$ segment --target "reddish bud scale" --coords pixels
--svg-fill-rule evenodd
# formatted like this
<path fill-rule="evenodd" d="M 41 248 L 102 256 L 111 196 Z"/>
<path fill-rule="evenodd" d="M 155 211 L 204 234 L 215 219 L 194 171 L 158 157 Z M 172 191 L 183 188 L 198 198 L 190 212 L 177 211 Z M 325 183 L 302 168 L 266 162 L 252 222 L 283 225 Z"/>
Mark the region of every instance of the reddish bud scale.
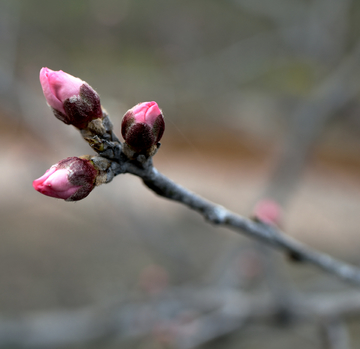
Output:
<path fill-rule="evenodd" d="M 54 115 L 59 119 L 65 123 L 70 124 L 80 129 L 85 128 L 89 122 L 97 118 L 102 118 L 102 112 L 99 95 L 85 82 L 80 88 L 79 92 L 79 96 L 76 96 L 66 99 L 63 104 L 65 114 L 60 113 L 55 110 Z"/>

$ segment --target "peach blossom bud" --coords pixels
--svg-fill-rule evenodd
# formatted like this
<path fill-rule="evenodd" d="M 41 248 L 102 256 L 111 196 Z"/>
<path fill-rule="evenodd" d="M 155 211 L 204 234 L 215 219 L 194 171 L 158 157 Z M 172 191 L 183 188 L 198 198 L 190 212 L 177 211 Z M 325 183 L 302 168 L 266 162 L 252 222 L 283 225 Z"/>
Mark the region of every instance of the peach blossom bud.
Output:
<path fill-rule="evenodd" d="M 123 118 L 121 129 L 122 135 L 125 141 L 130 147 L 136 151 L 148 150 L 159 142 L 163 134 L 165 127 L 164 119 L 162 113 L 157 104 L 158 103 L 151 101 L 153 102 L 145 102 L 138 104 L 126 112 Z"/>
<path fill-rule="evenodd" d="M 265 223 L 272 225 L 279 226 L 281 223 L 282 210 L 279 204 L 273 200 L 269 199 L 263 199 L 258 202 L 255 206 L 253 213 L 254 218 Z"/>
<path fill-rule="evenodd" d="M 53 166 L 41 177 L 33 181 L 33 185 L 34 189 L 47 196 L 63 199 L 67 201 L 78 201 L 88 196 L 95 186 L 95 182 L 98 172 L 94 167 L 90 161 L 76 157 L 69 157 L 69 158 L 62 160 Z"/>
<path fill-rule="evenodd" d="M 42 86 L 43 92 L 48 104 L 52 109 L 55 116 L 66 124 L 71 124 L 78 128 L 85 128 L 91 120 L 102 117 L 102 113 L 100 99 L 97 93 L 84 81 L 62 71 L 56 71 L 46 68 L 42 68 L 40 71 L 40 82 Z"/>

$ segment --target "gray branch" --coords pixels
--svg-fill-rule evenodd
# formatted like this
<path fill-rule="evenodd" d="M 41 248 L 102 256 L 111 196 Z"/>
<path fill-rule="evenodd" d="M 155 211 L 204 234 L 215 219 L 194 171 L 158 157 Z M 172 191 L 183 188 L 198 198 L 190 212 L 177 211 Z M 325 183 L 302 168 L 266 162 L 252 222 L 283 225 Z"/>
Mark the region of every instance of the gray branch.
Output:
<path fill-rule="evenodd" d="M 108 175 L 109 181 L 115 176 L 120 174 L 129 173 L 137 176 L 141 178 L 146 186 L 158 195 L 171 200 L 179 202 L 198 212 L 209 222 L 213 224 L 226 227 L 237 232 L 242 233 L 275 248 L 285 252 L 294 260 L 300 262 L 307 262 L 319 267 L 323 270 L 339 277 L 344 280 L 356 285 L 360 285 L 360 269 L 356 267 L 334 258 L 329 255 L 310 248 L 304 244 L 288 236 L 276 228 L 267 224 L 243 217 L 190 191 L 174 182 L 162 174 L 153 166 L 151 157 L 147 158 L 143 155 L 139 155 L 130 160 L 124 153 L 124 146 L 118 142 L 109 142 L 109 151 L 112 146 L 117 149 L 109 152 L 113 155 L 109 159 L 112 163 L 108 170 Z M 113 154 L 119 154 L 117 157 Z"/>
<path fill-rule="evenodd" d="M 153 167 L 151 159 L 144 162 L 125 160 L 123 156 L 118 164 L 116 175 L 122 173 L 131 173 L 141 178 L 146 186 L 160 196 L 175 201 L 179 202 L 198 212 L 208 221 L 213 224 L 226 227 L 237 232 L 242 233 L 252 238 L 259 240 L 268 245 L 288 253 L 295 260 L 301 262 L 308 262 L 353 284 L 360 285 L 360 269 L 309 247 L 288 236 L 276 228 L 241 216 L 230 211 L 225 208 L 206 199 L 177 184 L 159 172 Z"/>

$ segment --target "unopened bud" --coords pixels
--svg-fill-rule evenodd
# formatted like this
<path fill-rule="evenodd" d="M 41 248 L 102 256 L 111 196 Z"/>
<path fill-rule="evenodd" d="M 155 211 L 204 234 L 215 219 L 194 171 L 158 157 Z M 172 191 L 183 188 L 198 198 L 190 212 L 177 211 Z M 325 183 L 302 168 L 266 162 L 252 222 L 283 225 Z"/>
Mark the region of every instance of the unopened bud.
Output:
<path fill-rule="evenodd" d="M 164 132 L 165 126 L 163 115 L 156 102 L 144 102 L 139 104 L 138 104 L 126 112 L 123 118 L 121 129 L 122 135 L 126 143 L 136 152 L 146 151 L 158 144 Z"/>
<path fill-rule="evenodd" d="M 277 226 L 281 225 L 282 213 L 282 209 L 280 205 L 276 202 L 274 200 L 268 199 L 262 199 L 256 204 L 253 212 L 253 216 L 256 220 L 272 225 Z"/>
<path fill-rule="evenodd" d="M 70 124 L 80 129 L 85 128 L 90 121 L 102 117 L 102 112 L 99 95 L 86 82 L 62 71 L 56 71 L 46 68 L 42 68 L 40 72 L 40 82 L 42 86 L 43 92 L 48 104 L 52 109 L 55 116 L 66 124 Z"/>
<path fill-rule="evenodd" d="M 47 196 L 63 199 L 67 201 L 77 201 L 82 199 L 89 195 L 92 190 L 94 189 L 98 172 L 90 160 L 76 157 L 69 157 L 69 158 L 62 160 L 53 166 L 41 177 L 33 181 L 33 185 L 34 189 Z"/>

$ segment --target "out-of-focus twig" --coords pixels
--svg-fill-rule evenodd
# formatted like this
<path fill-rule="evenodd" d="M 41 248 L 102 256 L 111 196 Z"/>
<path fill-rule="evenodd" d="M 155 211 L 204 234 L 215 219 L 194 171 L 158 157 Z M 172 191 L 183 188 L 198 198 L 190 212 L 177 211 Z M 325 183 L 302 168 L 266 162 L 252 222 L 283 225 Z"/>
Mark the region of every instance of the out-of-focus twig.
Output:
<path fill-rule="evenodd" d="M 321 322 L 320 326 L 322 345 L 322 349 L 350 349 L 350 345 L 348 332 L 346 327 L 344 321 L 338 318 L 333 319 L 325 319 Z"/>
<path fill-rule="evenodd" d="M 229 288 L 217 288 L 189 286 L 169 289 L 155 297 L 139 300 L 129 299 L 121 301 L 112 301 L 94 306 L 73 310 L 68 310 L 30 313 L 10 318 L 0 317 L 0 346 L 19 346 L 23 348 L 50 348 L 93 341 L 98 339 L 115 338 L 119 341 L 134 338 L 146 336 L 160 336 L 164 334 L 174 348 L 183 349 L 189 349 L 194 348 L 224 334 L 239 329 L 249 321 L 260 322 L 275 320 L 278 314 L 277 306 L 268 298 L 261 296 L 249 295 L 243 292 Z M 346 318 L 360 315 L 360 295 L 356 292 L 345 292 L 339 295 L 326 294 L 308 295 L 294 299 L 290 306 L 292 317 L 298 321 L 315 322 L 319 319 L 341 317 Z M 340 327 L 336 330 L 339 343 L 346 343 L 340 338 L 341 331 Z M 335 346 L 331 348 L 341 348 Z"/>
<path fill-rule="evenodd" d="M 299 108 L 294 112 L 290 129 L 277 165 L 269 186 L 264 193 L 264 197 L 270 198 L 278 202 L 281 206 L 285 206 L 289 198 L 289 194 L 298 182 L 304 168 L 304 165 L 314 144 L 326 121 L 337 111 L 356 96 L 360 88 L 360 67 L 359 63 L 360 59 L 360 42 L 358 42 L 352 52 L 345 58 L 334 72 L 319 86 L 311 93 L 307 101 L 301 104 Z"/>
<path fill-rule="evenodd" d="M 345 86 L 352 70 L 359 71 L 359 65 L 356 58 L 359 54 L 359 43 L 347 58 L 346 56 L 323 83 L 313 89 L 307 100 L 303 101 L 291 117 L 291 121 L 286 133 L 286 141 L 282 147 L 282 151 L 273 175 L 263 193 L 263 197 L 272 199 L 284 209 L 295 190 L 303 172 L 311 149 L 316 142 L 319 134 L 328 120 L 340 107 L 348 102 L 360 88 L 356 81 L 348 90 Z M 290 2 L 292 6 L 284 7 L 279 12 L 275 11 L 267 4 L 259 2 L 254 6 L 253 1 L 241 0 L 237 2 L 250 10 L 261 11 L 275 22 L 288 48 L 298 46 L 296 50 L 301 55 L 307 55 L 327 63 L 333 63 L 343 56 L 345 46 L 344 35 L 347 30 L 347 19 L 351 0 L 347 0 L 342 2 L 317 0 L 308 5 L 298 2 Z M 275 254 L 266 246 L 259 244 L 266 269 L 265 276 L 275 301 L 282 307 L 286 308 L 293 291 L 281 271 L 279 263 L 275 263 Z M 334 97 L 341 96 L 339 100 Z M 282 2 L 277 0 L 278 4 Z"/>

